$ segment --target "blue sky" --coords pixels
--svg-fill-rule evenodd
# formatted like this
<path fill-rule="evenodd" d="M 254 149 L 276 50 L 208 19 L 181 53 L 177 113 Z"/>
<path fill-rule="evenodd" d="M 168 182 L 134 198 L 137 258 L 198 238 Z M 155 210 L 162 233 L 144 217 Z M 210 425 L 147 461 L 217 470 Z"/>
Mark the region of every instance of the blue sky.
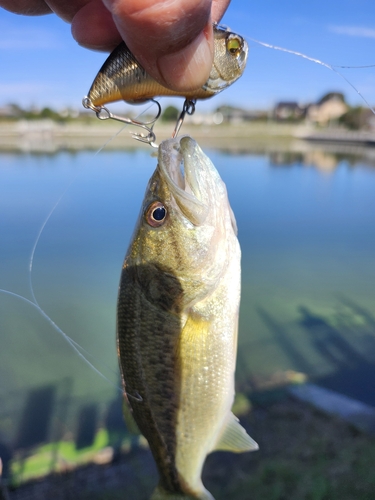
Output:
<path fill-rule="evenodd" d="M 362 102 L 357 92 L 337 74 L 322 66 L 293 55 L 265 48 L 250 40 L 255 39 L 302 53 L 330 64 L 352 66 L 375 65 L 375 0 L 272 0 L 233 0 L 222 22 L 249 39 L 250 50 L 248 63 L 244 76 L 232 87 L 213 99 L 201 104 L 201 109 L 212 109 L 224 103 L 251 108 L 262 109 L 270 107 L 279 100 L 296 100 L 302 103 L 313 102 L 329 91 L 343 91 L 349 103 L 355 105 Z M 18 16 L 0 9 L 0 106 L 13 102 L 26 106 L 51 106 L 55 108 L 71 107 L 80 108 L 82 98 L 87 92 L 97 71 L 105 59 L 106 54 L 90 51 L 79 47 L 71 37 L 70 26 L 54 15 L 35 17 Z M 375 67 L 363 69 L 347 69 L 339 70 L 371 104 L 375 104 Z"/>

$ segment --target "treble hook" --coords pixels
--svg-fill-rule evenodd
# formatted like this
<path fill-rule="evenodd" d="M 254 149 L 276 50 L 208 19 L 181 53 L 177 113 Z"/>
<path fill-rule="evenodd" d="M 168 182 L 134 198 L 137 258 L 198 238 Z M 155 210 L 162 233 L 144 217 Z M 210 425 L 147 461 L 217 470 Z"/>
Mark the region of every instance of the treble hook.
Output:
<path fill-rule="evenodd" d="M 149 122 L 142 122 L 132 119 L 116 115 L 111 112 L 104 106 L 96 106 L 92 104 L 91 100 L 87 97 L 85 97 L 82 102 L 83 106 L 87 109 L 93 110 L 96 114 L 97 118 L 101 120 L 113 119 L 127 124 L 136 126 L 141 128 L 147 131 L 149 133 L 147 135 L 131 132 L 132 138 L 137 140 L 148 144 L 155 148 L 159 147 L 155 143 L 156 137 L 153 131 L 153 127 L 160 116 L 162 110 L 160 105 L 158 101 L 151 99 L 149 100 L 157 105 L 158 109 L 157 115 Z"/>
<path fill-rule="evenodd" d="M 184 121 L 186 114 L 190 115 L 190 116 L 194 114 L 195 110 L 196 99 L 188 100 L 190 99 L 185 99 L 184 103 L 183 108 L 178 119 L 174 130 L 171 138 L 175 138 L 178 134 Z"/>

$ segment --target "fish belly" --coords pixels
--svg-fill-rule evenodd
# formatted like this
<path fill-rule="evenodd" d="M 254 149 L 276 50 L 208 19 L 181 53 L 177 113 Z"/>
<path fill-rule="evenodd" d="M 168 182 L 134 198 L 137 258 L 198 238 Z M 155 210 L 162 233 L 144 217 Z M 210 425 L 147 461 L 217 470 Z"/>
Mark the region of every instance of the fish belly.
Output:
<path fill-rule="evenodd" d="M 180 344 L 181 382 L 180 401 L 177 422 L 176 466 L 180 475 L 193 491 L 198 491 L 202 489 L 201 476 L 202 468 L 206 457 L 214 448 L 232 405 L 234 396 L 234 370 L 233 331 L 217 332 L 215 321 L 211 324 L 189 318 L 183 331 Z"/>
<path fill-rule="evenodd" d="M 188 318 L 181 334 L 179 348 L 179 360 L 181 369 L 180 401 L 177 422 L 176 466 L 179 473 L 186 483 L 194 490 L 202 489 L 201 476 L 202 468 L 207 454 L 214 450 L 229 416 L 234 398 L 234 375 L 236 359 L 240 278 L 239 266 L 235 262 L 229 267 L 228 282 L 223 282 L 217 291 L 205 301 L 195 306 Z"/>

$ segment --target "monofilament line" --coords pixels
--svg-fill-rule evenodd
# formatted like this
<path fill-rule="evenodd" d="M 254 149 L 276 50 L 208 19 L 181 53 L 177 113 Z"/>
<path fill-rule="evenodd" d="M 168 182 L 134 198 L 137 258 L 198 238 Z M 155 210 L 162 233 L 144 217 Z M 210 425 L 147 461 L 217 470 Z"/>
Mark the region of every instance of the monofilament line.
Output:
<path fill-rule="evenodd" d="M 44 230 L 51 218 L 53 214 L 72 185 L 76 180 L 79 174 L 78 172 L 70 182 L 51 209 L 40 227 L 30 254 L 28 269 L 28 276 L 29 288 L 32 300 L 9 290 L 0 289 L 0 293 L 6 294 L 21 300 L 35 308 L 66 341 L 81 359 L 96 373 L 103 379 L 122 393 L 124 392 L 122 387 L 120 387 L 109 379 L 88 360 L 86 356 L 96 358 L 76 342 L 59 327 L 47 314 L 40 305 L 36 297 L 32 279 L 35 254 L 41 237 Z M 129 125 L 124 125 L 94 153 L 97 155 L 116 137 Z M 143 112 L 139 114 L 137 118 L 141 116 L 151 108 L 152 104 L 149 105 Z"/>
<path fill-rule="evenodd" d="M 118 389 L 120 388 L 111 381 L 102 373 L 88 360 L 86 356 L 90 356 L 92 355 L 76 342 L 61 329 L 47 314 L 40 305 L 36 297 L 33 286 L 32 275 L 35 253 L 42 234 L 48 222 L 63 198 L 71 186 L 77 178 L 78 172 L 67 186 L 46 217 L 40 228 L 36 238 L 30 255 L 28 272 L 29 282 L 29 287 L 32 299 L 31 301 L 22 296 L 11 292 L 7 292 L 11 295 L 22 299 L 37 308 L 37 309 L 41 314 L 52 326 L 61 335 L 84 362 L 96 373 L 110 384 Z"/>
<path fill-rule="evenodd" d="M 362 94 L 337 68 L 344 69 L 355 69 L 375 67 L 375 65 L 357 66 L 347 66 L 333 65 L 307 55 L 297 51 L 274 45 L 266 43 L 250 37 L 246 36 L 247 39 L 264 47 L 280 51 L 294 55 L 310 61 L 320 65 L 329 69 L 334 72 L 347 82 L 347 84 L 351 86 L 353 90 L 357 93 L 371 111 L 375 116 L 375 109 L 373 108 Z"/>
<path fill-rule="evenodd" d="M 51 325 L 58 333 L 60 333 L 72 348 L 85 363 L 96 373 L 107 382 L 111 385 L 117 389 L 122 393 L 124 391 L 116 384 L 115 384 L 96 368 L 86 357 L 83 353 L 89 356 L 91 355 L 77 343 L 62 330 L 47 314 L 40 306 L 38 302 L 30 300 L 23 296 L 5 289 L 0 289 L 0 293 L 3 293 L 14 297 L 21 300 L 35 308 Z"/>

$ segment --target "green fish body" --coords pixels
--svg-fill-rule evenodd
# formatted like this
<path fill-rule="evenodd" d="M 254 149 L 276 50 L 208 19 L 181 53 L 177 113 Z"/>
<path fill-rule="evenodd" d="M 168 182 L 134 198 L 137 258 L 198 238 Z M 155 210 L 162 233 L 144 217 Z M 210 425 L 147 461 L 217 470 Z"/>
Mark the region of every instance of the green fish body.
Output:
<path fill-rule="evenodd" d="M 158 468 L 160 480 L 151 500 L 214 499 L 202 484 L 201 474 L 206 455 L 215 450 L 241 452 L 254 450 L 259 447 L 247 434 L 231 411 L 234 398 L 234 383 L 240 291 L 240 249 L 236 234 L 236 223 L 228 200 L 226 188 L 213 164 L 191 137 L 165 140 L 159 147 L 158 165 L 149 182 L 134 235 L 123 264 L 118 299 L 117 334 L 119 360 L 126 393 L 135 421 L 148 442 Z"/>

